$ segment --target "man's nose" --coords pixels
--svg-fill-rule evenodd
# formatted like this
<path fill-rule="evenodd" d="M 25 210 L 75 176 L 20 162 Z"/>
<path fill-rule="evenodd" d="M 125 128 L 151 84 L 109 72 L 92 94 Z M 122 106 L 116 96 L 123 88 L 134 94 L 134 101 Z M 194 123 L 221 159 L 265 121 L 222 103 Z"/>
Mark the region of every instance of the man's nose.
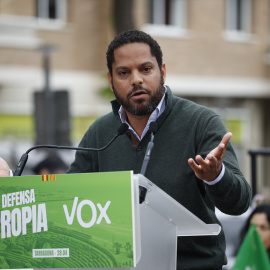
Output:
<path fill-rule="evenodd" d="M 139 73 L 141 72 L 136 71 L 132 73 L 132 82 L 131 80 L 132 86 L 138 85 L 143 83 L 143 78 L 141 74 Z"/>

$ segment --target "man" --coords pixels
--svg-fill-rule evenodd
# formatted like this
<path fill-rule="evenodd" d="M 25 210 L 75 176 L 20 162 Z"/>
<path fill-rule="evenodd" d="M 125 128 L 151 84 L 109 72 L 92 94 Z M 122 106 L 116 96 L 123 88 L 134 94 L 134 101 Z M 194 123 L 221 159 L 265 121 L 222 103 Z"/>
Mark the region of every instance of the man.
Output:
<path fill-rule="evenodd" d="M 129 130 L 104 151 L 96 152 L 77 151 L 75 159 L 68 170 L 69 173 L 98 172 L 132 170 L 136 173 L 140 173 L 147 145 L 150 140 L 149 124 L 154 120 L 157 124 L 157 129 L 154 140 L 155 144 L 145 176 L 206 223 L 210 224 L 219 222 L 214 213 L 216 206 L 225 213 L 236 215 L 241 214 L 246 211 L 250 203 L 251 192 L 249 186 L 239 169 L 235 154 L 229 141 L 233 134 L 227 132 L 219 116 L 211 110 L 187 100 L 179 98 L 173 95 L 169 87 L 164 85 L 166 74 L 166 68 L 162 58 L 162 52 L 157 42 L 144 32 L 135 30 L 125 32 L 117 36 L 109 45 L 107 53 L 108 79 L 111 89 L 117 98 L 112 103 L 112 112 L 99 118 L 91 125 L 80 143 L 81 147 L 99 148 L 107 144 L 116 132 L 123 121 L 129 125 Z M 177 260 L 177 269 L 221 269 L 226 262 L 224 233 L 222 232 L 217 236 L 183 237 L 178 241 Z"/>

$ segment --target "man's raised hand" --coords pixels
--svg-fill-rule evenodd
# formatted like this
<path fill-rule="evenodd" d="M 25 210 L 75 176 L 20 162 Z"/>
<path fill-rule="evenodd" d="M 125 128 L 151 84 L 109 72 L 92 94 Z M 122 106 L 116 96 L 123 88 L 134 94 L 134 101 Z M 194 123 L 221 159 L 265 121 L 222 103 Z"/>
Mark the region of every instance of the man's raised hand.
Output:
<path fill-rule="evenodd" d="M 190 166 L 193 170 L 195 174 L 199 179 L 207 181 L 212 181 L 216 179 L 219 175 L 222 169 L 222 166 L 223 158 L 225 154 L 227 147 L 228 143 L 232 136 L 232 132 L 227 132 L 223 137 L 221 141 L 218 146 L 211 151 L 206 157 L 204 160 L 200 155 L 195 156 L 196 163 L 192 158 L 188 159 L 188 162 Z"/>

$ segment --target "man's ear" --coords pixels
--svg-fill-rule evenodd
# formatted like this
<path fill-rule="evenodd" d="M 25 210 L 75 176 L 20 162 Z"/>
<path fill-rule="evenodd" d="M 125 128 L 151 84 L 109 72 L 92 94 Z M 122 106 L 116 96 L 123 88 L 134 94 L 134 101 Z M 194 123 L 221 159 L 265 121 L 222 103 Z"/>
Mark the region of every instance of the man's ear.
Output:
<path fill-rule="evenodd" d="M 112 82 L 112 77 L 110 73 L 111 72 L 107 72 L 107 76 L 109 84 L 111 91 L 113 91 Z"/>
<path fill-rule="evenodd" d="M 161 73 L 165 84 L 166 74 L 166 66 L 164 62 L 161 67 Z"/>

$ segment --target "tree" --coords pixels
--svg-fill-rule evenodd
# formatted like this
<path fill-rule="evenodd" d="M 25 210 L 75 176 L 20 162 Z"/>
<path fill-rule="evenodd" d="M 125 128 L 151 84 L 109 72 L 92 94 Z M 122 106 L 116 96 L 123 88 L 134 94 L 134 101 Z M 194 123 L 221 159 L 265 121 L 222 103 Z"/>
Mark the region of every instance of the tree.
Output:
<path fill-rule="evenodd" d="M 114 18 L 114 22 L 115 30 L 117 34 L 127 30 L 131 30 L 134 29 L 133 12 L 133 0 L 114 0 L 113 12 Z"/>

